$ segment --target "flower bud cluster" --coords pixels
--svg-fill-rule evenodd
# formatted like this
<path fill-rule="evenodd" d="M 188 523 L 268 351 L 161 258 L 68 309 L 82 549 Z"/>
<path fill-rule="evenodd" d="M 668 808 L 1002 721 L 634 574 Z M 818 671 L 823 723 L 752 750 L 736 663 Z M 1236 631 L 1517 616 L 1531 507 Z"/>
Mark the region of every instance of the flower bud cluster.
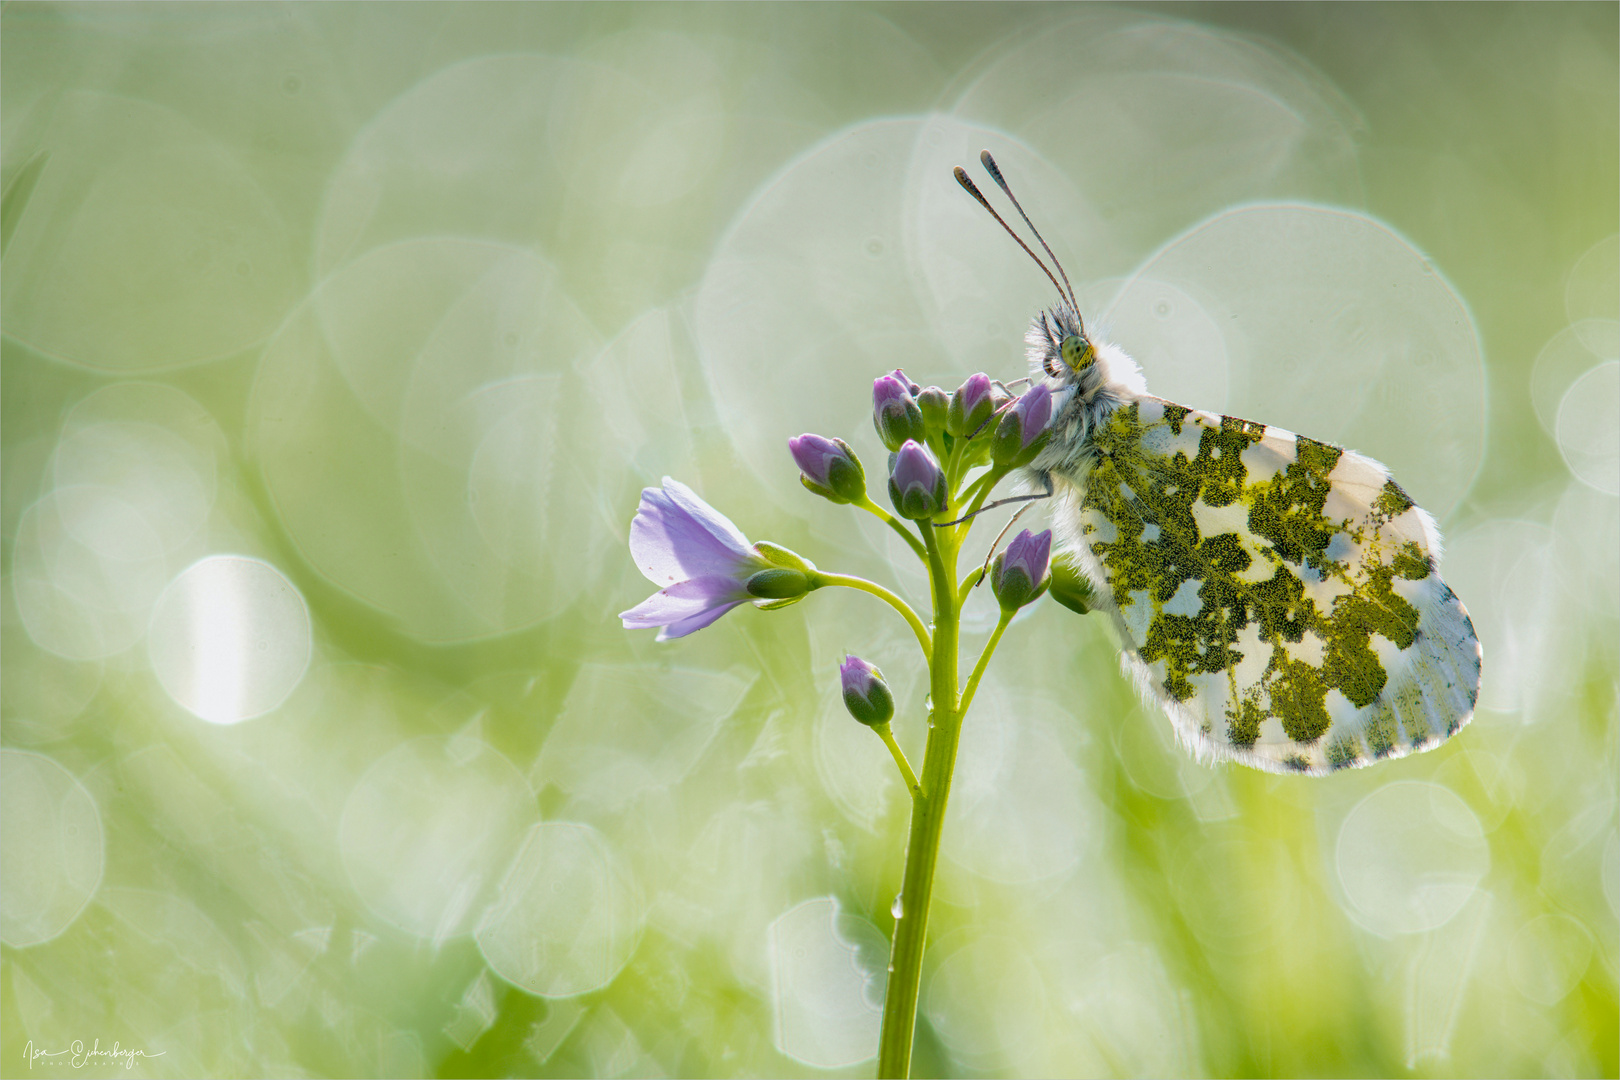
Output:
<path fill-rule="evenodd" d="M 940 463 L 950 457 L 963 470 L 992 462 L 1004 472 L 1031 462 L 1047 441 L 1052 415 L 1051 394 L 1044 384 L 1036 384 L 1017 399 L 983 373 L 974 374 L 952 393 L 937 386 L 920 387 L 899 368 L 873 381 L 873 424 L 881 442 L 890 451 L 888 493 L 898 513 L 909 520 L 925 520 L 946 511 L 950 502 L 949 482 Z M 844 440 L 808 433 L 789 440 L 789 449 L 801 473 L 801 482 L 809 491 L 837 504 L 867 503 L 865 471 L 851 447 Z M 958 442 L 967 441 L 966 450 L 958 450 Z"/>
<path fill-rule="evenodd" d="M 949 574 L 962 537 L 933 531 L 972 515 L 994 485 L 1013 470 L 1032 463 L 1050 438 L 1054 409 L 1050 389 L 1039 382 L 1017 397 L 982 373 L 971 376 L 953 392 L 912 382 L 899 368 L 873 382 L 873 425 L 888 452 L 888 496 L 900 517 L 920 524 L 922 537 L 872 504 L 863 465 L 848 442 L 808 432 L 787 441 L 805 489 L 836 504 L 855 504 L 886 519 L 930 565 L 930 578 L 942 568 Z M 661 488 L 646 488 L 630 528 L 629 547 L 639 569 L 659 590 L 620 616 L 626 628 L 657 628 L 659 641 L 675 640 L 711 625 L 733 608 L 749 603 L 765 611 L 787 606 L 830 584 L 864 588 L 893 602 L 912 625 L 925 652 L 932 650 L 931 632 L 904 602 L 874 585 L 843 574 L 824 573 L 797 553 L 770 541 L 753 543 L 729 520 L 683 484 L 665 476 Z M 986 570 L 1005 625 L 1014 613 L 1050 591 L 1065 605 L 1084 613 L 1093 601 L 1088 585 L 1071 564 L 1051 565 L 1052 532 L 1023 530 L 993 559 Z M 851 654 L 840 665 L 841 696 L 850 715 L 877 733 L 888 746 L 913 793 L 923 790 L 888 727 L 895 713 L 894 695 L 876 667 Z M 970 681 L 966 701 L 982 672 L 982 662 Z"/>
<path fill-rule="evenodd" d="M 940 461 L 951 460 L 962 470 L 991 462 L 1004 472 L 1032 462 L 1047 442 L 1053 413 L 1050 389 L 1039 383 L 1017 398 L 982 372 L 972 376 L 951 394 L 936 386 L 920 387 L 898 369 L 873 382 L 873 423 L 884 445 L 891 451 L 889 489 L 892 502 L 902 516 L 916 521 L 936 516 L 948 508 L 950 498 Z"/>

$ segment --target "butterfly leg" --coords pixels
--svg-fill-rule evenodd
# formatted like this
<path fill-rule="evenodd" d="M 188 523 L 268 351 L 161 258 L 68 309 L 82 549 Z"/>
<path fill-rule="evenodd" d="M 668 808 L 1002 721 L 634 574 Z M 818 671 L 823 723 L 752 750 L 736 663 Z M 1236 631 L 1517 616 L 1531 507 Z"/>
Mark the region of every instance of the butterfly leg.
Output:
<path fill-rule="evenodd" d="M 970 440 L 977 437 L 1002 415 L 1013 407 L 1018 399 L 1014 398 L 1005 403 L 988 417 L 971 433 L 966 437 Z M 1002 386 L 1004 390 L 1008 388 Z"/>

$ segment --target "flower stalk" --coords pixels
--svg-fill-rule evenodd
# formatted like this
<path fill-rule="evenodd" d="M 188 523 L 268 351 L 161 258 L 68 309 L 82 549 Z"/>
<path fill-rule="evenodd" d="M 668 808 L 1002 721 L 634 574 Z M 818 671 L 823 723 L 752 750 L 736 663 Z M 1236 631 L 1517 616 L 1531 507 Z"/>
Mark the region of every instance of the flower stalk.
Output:
<path fill-rule="evenodd" d="M 1017 611 L 1050 591 L 1066 605 L 1082 611 L 1091 598 L 1070 565 L 1050 566 L 1050 533 L 1021 532 L 1002 553 L 958 578 L 958 559 L 977 512 L 999 481 L 1034 458 L 1048 438 L 1052 407 L 1048 391 L 1040 383 L 1016 399 L 981 373 L 950 396 L 938 387 L 919 387 L 898 369 L 873 383 L 873 424 L 889 455 L 886 490 L 898 517 L 872 501 L 862 465 L 847 442 L 806 433 L 788 442 L 804 488 L 833 504 L 850 505 L 876 515 L 897 532 L 928 569 L 932 619 L 928 625 L 904 599 L 882 585 L 852 575 L 823 571 L 793 552 L 766 542 L 751 544 L 734 525 L 684 486 L 666 477 L 663 490 L 646 489 L 629 542 L 639 567 L 662 590 L 622 616 L 626 627 L 660 627 L 660 641 L 701 630 L 746 601 L 768 611 L 798 602 L 825 586 L 853 588 L 883 600 L 910 626 L 929 667 L 928 728 L 920 776 L 914 772 L 890 730 L 896 703 L 880 671 L 857 656 L 847 655 L 839 670 L 844 702 L 852 717 L 878 735 L 892 756 L 911 797 L 911 814 L 893 937 L 878 1057 L 879 1077 L 908 1077 L 933 886 L 963 720 L 996 647 Z M 1001 615 L 964 686 L 960 679 L 960 617 L 963 600 L 988 574 Z"/>
<path fill-rule="evenodd" d="M 948 530 L 937 530 L 941 535 L 925 535 L 935 614 L 930 677 L 931 708 L 922 774 L 913 793 L 911 821 L 898 908 L 901 912 L 894 929 L 879 1052 L 878 1077 L 909 1077 L 921 971 L 936 866 L 958 746 L 962 716 L 958 706 L 958 669 L 960 597 L 955 585 L 956 539 Z"/>

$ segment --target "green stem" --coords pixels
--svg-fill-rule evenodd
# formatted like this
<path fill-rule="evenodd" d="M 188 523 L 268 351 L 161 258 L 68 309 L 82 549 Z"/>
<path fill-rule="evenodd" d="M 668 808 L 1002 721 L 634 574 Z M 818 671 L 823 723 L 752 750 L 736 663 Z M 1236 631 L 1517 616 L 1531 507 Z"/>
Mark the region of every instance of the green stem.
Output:
<path fill-rule="evenodd" d="M 891 591 L 876 583 L 851 575 L 817 572 L 816 576 L 820 585 L 847 587 L 868 593 L 882 599 L 901 614 L 912 628 L 925 655 L 932 655 L 934 647 L 930 634 L 915 611 L 902 599 Z"/>
<path fill-rule="evenodd" d="M 963 692 L 959 711 L 964 715 L 971 704 L 980 680 L 997 645 L 1015 613 L 1004 609 L 993 632 L 970 675 Z"/>
<path fill-rule="evenodd" d="M 908 790 L 915 799 L 920 786 L 909 762 L 895 740 L 889 724 L 885 723 L 873 728 L 889 749 L 908 786 Z"/>
<path fill-rule="evenodd" d="M 961 463 L 968 446 L 968 441 L 964 439 L 955 439 L 949 458 L 945 463 L 945 471 L 949 490 L 955 490 L 956 485 L 962 473 Z"/>
<path fill-rule="evenodd" d="M 974 498 L 987 492 L 1000 478 L 994 469 L 978 477 L 968 485 L 962 494 L 962 501 L 971 502 Z"/>
<path fill-rule="evenodd" d="M 923 770 L 919 787 L 913 792 L 913 808 L 900 899 L 900 915 L 894 929 L 880 1045 L 878 1077 L 903 1078 L 909 1075 L 921 970 L 935 870 L 960 733 L 961 713 L 958 703 L 959 600 L 955 587 L 956 538 L 929 530 L 925 534 L 935 611 L 930 678 L 931 706 Z"/>
<path fill-rule="evenodd" d="M 971 503 L 966 512 L 971 514 L 979 509 L 988 495 L 1000 481 L 1007 475 L 1008 471 L 1000 466 L 993 466 L 990 470 L 971 485 L 969 490 L 974 492 Z"/>
<path fill-rule="evenodd" d="M 868 511 L 887 523 L 912 549 L 918 558 L 926 562 L 928 557 L 926 549 L 914 533 L 898 519 L 867 498 L 864 502 L 853 504 Z"/>
<path fill-rule="evenodd" d="M 948 519 L 957 523 L 951 527 L 958 547 L 972 526 L 972 517 L 992 489 L 1007 474 L 1007 470 L 994 465 L 991 470 L 971 482 L 954 500 Z"/>

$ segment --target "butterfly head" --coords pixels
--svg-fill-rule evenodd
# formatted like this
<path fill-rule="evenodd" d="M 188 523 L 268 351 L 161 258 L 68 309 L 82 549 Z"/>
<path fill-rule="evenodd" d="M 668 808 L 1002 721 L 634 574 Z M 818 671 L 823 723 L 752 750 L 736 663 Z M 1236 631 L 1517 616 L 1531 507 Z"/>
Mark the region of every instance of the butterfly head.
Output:
<path fill-rule="evenodd" d="M 1098 354 L 1079 317 L 1067 302 L 1037 316 L 1027 337 L 1031 361 L 1049 376 L 1063 383 L 1079 383 L 1097 362 Z"/>
<path fill-rule="evenodd" d="M 1145 385 L 1139 368 L 1119 347 L 1094 338 L 1087 330 L 1069 303 L 1062 303 L 1034 317 L 1026 337 L 1031 375 L 1037 379 L 1044 375 L 1049 378 L 1054 396 L 1071 389 L 1080 402 L 1090 403 L 1102 395 L 1114 398 L 1145 393 Z"/>

